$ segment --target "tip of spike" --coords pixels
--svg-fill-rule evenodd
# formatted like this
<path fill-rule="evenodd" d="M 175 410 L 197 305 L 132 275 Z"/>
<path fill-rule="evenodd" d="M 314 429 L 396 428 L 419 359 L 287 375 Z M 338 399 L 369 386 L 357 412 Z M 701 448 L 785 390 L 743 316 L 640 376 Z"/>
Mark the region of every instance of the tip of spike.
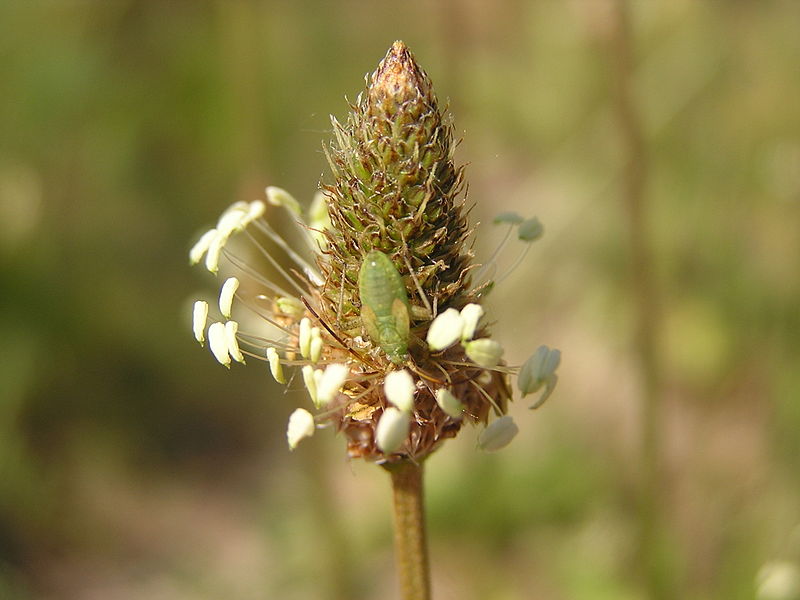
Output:
<path fill-rule="evenodd" d="M 419 66 L 410 50 L 403 41 L 397 40 L 392 45 L 372 76 L 369 92 L 374 98 L 389 97 L 401 101 L 428 93 L 430 86 L 427 76 Z"/>

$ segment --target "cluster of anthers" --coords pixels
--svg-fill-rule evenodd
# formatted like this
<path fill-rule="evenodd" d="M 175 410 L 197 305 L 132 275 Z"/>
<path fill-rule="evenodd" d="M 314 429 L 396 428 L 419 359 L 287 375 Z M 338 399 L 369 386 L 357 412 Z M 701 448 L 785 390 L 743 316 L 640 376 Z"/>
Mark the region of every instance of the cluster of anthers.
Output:
<path fill-rule="evenodd" d="M 317 303 L 322 280 L 319 271 L 291 247 L 266 221 L 267 202 L 237 202 L 224 211 L 215 227 L 204 233 L 190 251 L 191 264 L 203 262 L 209 271 L 218 275 L 221 256 L 268 293 L 241 297 L 238 276 L 227 277 L 220 289 L 218 307 L 222 319 L 209 323 L 209 304 L 202 299 L 194 302 L 192 323 L 195 339 L 202 345 L 207 343 L 215 359 L 229 369 L 233 361 L 245 364 L 245 356 L 267 361 L 274 380 L 281 384 L 287 383 L 284 367 L 299 367 L 310 400 L 319 412 L 316 417 L 305 408 L 297 408 L 288 419 L 287 438 L 291 449 L 329 419 L 345 417 L 354 422 L 370 422 L 377 411 L 381 413 L 374 429 L 374 443 L 385 461 L 392 453 L 419 459 L 419 440 L 409 439 L 412 421 L 429 418 L 415 410 L 415 397 L 429 395 L 441 412 L 442 430 L 435 441 L 451 435 L 440 435 L 459 426 L 465 416 L 474 421 L 485 419 L 486 407 L 471 413 L 454 388 L 478 390 L 478 395 L 499 417 L 480 434 L 479 446 L 488 452 L 506 446 L 519 430 L 506 411 L 505 400 L 511 397 L 504 378 L 516 372 L 518 387 L 523 396 L 543 390 L 531 409 L 540 407 L 556 386 L 560 351 L 541 345 L 519 370 L 502 365 L 503 348 L 495 339 L 475 336 L 485 312 L 479 303 L 469 303 L 459 310 L 449 307 L 430 321 L 424 340 L 430 358 L 462 371 L 463 377 L 444 381 L 424 372 L 408 360 L 405 347 L 399 355 L 397 343 L 385 339 L 395 333 L 406 344 L 393 315 L 381 308 L 382 298 L 366 300 L 362 309 L 376 315 L 365 322 L 395 321 L 382 329 L 378 324 L 365 325 L 370 341 L 359 335 L 348 342 L 318 317 Z M 286 208 L 308 236 L 309 251 L 321 252 L 325 245 L 324 231 L 330 226 L 324 196 L 319 192 L 312 203 L 307 224 L 300 205 L 287 191 L 271 186 L 265 191 L 269 204 Z M 362 299 L 372 293 L 390 300 L 389 311 L 398 298 L 405 309 L 403 292 L 392 288 L 399 275 L 386 255 L 375 251 L 366 257 L 360 273 Z M 288 285 L 288 289 L 261 275 L 225 246 L 232 235 L 243 231 Z M 536 218 L 525 220 L 512 212 L 498 216 L 493 222 L 510 225 L 506 237 L 481 272 L 487 272 L 516 227 L 518 240 L 530 243 L 542 235 L 542 226 Z M 267 331 L 241 332 L 237 321 L 231 318 L 235 299 L 263 321 Z M 258 237 L 265 236 L 281 249 L 300 271 L 284 269 Z M 480 385 L 502 384 L 504 396 L 500 402 L 485 393 Z M 352 456 L 366 455 L 356 449 L 373 445 L 370 439 L 351 447 Z M 377 357 L 382 352 L 392 367 L 386 373 Z M 475 288 L 492 289 L 493 281 Z M 528 246 L 514 263 L 519 264 Z"/>
<path fill-rule="evenodd" d="M 508 213 L 499 216 L 494 223 L 509 226 L 504 241 L 483 267 L 472 266 L 461 186 L 462 169 L 453 165 L 451 131 L 436 103 L 430 82 L 401 41 L 395 43 L 372 77 L 346 125 L 333 121 L 336 143 L 326 150 L 335 181 L 318 192 L 307 211 L 285 189 L 267 187 L 265 201 L 237 202 L 224 211 L 215 227 L 201 236 L 190 252 L 190 261 L 217 275 L 223 257 L 226 267 L 237 270 L 221 284 L 218 306 L 221 317 L 209 322 L 209 303 L 200 299 L 193 304 L 193 331 L 198 343 L 207 344 L 217 361 L 227 367 L 248 357 L 266 361 L 277 383 L 291 383 L 298 372 L 316 413 L 298 407 L 289 418 L 287 436 L 290 448 L 329 423 L 347 436 L 349 455 L 384 463 L 424 459 L 446 439 L 456 435 L 465 421 L 487 425 L 479 437 L 480 448 L 493 451 L 506 445 L 519 431 L 506 410 L 512 394 L 508 379 L 514 374 L 522 396 L 539 392 L 534 409 L 550 395 L 556 383 L 560 352 L 542 345 L 520 368 L 504 364 L 502 346 L 490 337 L 480 301 L 501 278 L 491 278 L 497 257 L 514 233 L 524 246 L 510 272 L 544 231 L 539 221 Z M 307 248 L 297 252 L 265 218 L 274 206 L 287 210 Z M 251 254 L 242 255 L 239 240 L 247 240 L 271 275 L 264 275 Z"/>

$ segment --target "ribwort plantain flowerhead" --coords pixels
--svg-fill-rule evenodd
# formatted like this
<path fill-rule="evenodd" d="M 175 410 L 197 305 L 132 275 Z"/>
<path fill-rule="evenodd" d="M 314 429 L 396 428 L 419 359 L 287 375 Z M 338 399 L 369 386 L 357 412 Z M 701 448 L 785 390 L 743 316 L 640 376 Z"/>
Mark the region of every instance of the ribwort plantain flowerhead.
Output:
<path fill-rule="evenodd" d="M 466 422 L 487 424 L 492 416 L 501 417 L 479 445 L 492 451 L 509 442 L 518 429 L 505 413 L 513 392 L 508 380 L 519 370 L 504 363 L 501 343 L 491 339 L 481 301 L 494 284 L 491 266 L 473 263 L 462 170 L 453 160 L 454 142 L 448 115 L 439 106 L 430 80 L 403 42 L 395 42 L 342 123 L 332 117 L 333 140 L 325 149 L 332 174 L 307 210 L 284 189 L 267 187 L 267 201 L 237 202 L 225 211 L 214 228 L 204 234 L 190 251 L 191 263 L 204 262 L 216 274 L 221 264 L 238 272 L 223 283 L 219 300 L 220 320 L 207 325 L 209 306 L 200 300 L 193 307 L 193 333 L 200 344 L 207 340 L 214 357 L 226 367 L 250 357 L 264 360 L 278 383 L 302 383 L 317 414 L 313 417 L 305 408 L 294 411 L 287 436 L 292 449 L 318 426 L 329 422 L 346 436 L 349 455 L 383 463 L 424 459 L 446 439 L 455 436 Z M 544 231 L 538 220 L 505 213 L 495 221 L 509 227 L 507 241 L 515 230 L 524 253 Z M 266 218 L 273 205 L 287 210 L 308 246 L 302 250 L 291 247 Z M 268 277 L 226 245 L 233 236 L 245 237 L 272 266 Z M 527 370 L 523 393 L 533 393 L 541 381 L 551 393 L 558 361 L 549 360 L 546 370 Z M 254 328 L 239 326 L 232 316 L 240 309 L 256 316 Z"/>

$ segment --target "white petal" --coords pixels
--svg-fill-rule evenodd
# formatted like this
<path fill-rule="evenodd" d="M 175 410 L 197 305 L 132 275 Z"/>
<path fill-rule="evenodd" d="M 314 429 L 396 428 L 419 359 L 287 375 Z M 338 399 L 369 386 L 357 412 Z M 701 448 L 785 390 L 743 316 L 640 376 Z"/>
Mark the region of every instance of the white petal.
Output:
<path fill-rule="evenodd" d="M 207 302 L 198 299 L 193 306 L 193 315 L 192 324 L 194 336 L 197 341 L 202 344 L 205 341 L 204 332 L 206 326 L 209 307 Z"/>
<path fill-rule="evenodd" d="M 272 347 L 268 347 L 266 351 L 266 356 L 269 362 L 270 370 L 273 377 L 278 383 L 285 384 L 286 382 L 283 372 L 282 365 L 276 348 Z"/>
<path fill-rule="evenodd" d="M 445 349 L 460 339 L 464 325 L 463 320 L 459 312 L 455 309 L 450 308 L 437 316 L 432 322 L 428 331 L 427 340 L 429 347 L 432 351 L 437 351 Z"/>
<path fill-rule="evenodd" d="M 287 428 L 287 438 L 290 449 L 294 449 L 302 439 L 313 436 L 315 430 L 314 417 L 310 412 L 301 408 L 297 408 L 290 416 Z"/>
<path fill-rule="evenodd" d="M 301 370 L 305 386 L 313 403 L 316 405 L 317 401 L 317 388 L 313 366 L 309 365 L 305 365 Z"/>
<path fill-rule="evenodd" d="M 231 314 L 232 304 L 235 294 L 239 286 L 239 280 L 235 277 L 231 277 L 226 280 L 221 288 L 219 299 L 219 307 L 223 316 L 230 318 Z"/>
<path fill-rule="evenodd" d="M 227 338 L 225 325 L 220 322 L 215 322 L 210 325 L 208 329 L 208 338 L 210 350 L 218 362 L 226 367 L 230 367 L 231 359 L 229 353 L 229 347 Z"/>
<path fill-rule="evenodd" d="M 310 319 L 306 317 L 300 321 L 298 339 L 299 348 L 302 358 L 308 358 L 310 354 L 311 332 L 311 324 Z"/>
<path fill-rule="evenodd" d="M 323 347 L 323 340 L 321 336 L 321 330 L 317 327 L 312 327 L 310 332 L 311 338 L 309 349 L 309 354 L 310 360 L 314 363 L 318 362 L 321 358 Z"/>
<path fill-rule="evenodd" d="M 217 229 L 211 229 L 203 234 L 190 250 L 189 256 L 191 265 L 198 264 L 208 250 L 212 240 L 217 236 Z"/>
<path fill-rule="evenodd" d="M 460 418 L 464 410 L 464 406 L 462 402 L 452 394 L 449 390 L 443 388 L 436 391 L 436 401 L 440 408 L 449 416 L 453 418 Z"/>
<path fill-rule="evenodd" d="M 480 435 L 478 441 L 479 447 L 483 450 L 489 452 L 498 450 L 509 444 L 519 431 L 517 426 L 509 415 L 505 415 L 491 423 Z"/>
<path fill-rule="evenodd" d="M 341 364 L 331 364 L 326 368 L 318 385 L 317 392 L 317 403 L 320 407 L 326 405 L 336 397 L 343 385 L 348 379 L 350 372 L 349 368 L 345 365 Z"/>
<path fill-rule="evenodd" d="M 480 339 L 471 341 L 465 344 L 465 350 L 468 357 L 477 364 L 485 368 L 492 368 L 497 366 L 504 351 L 501 345 L 497 342 L 488 338 L 482 338 Z"/>
<path fill-rule="evenodd" d="M 410 414 L 393 407 L 388 407 L 381 416 L 376 429 L 376 444 L 381 451 L 388 454 L 394 452 L 402 446 L 408 435 L 410 427 Z"/>
<path fill-rule="evenodd" d="M 296 216 L 302 216 L 302 210 L 298 201 L 287 191 L 281 188 L 274 186 L 268 186 L 265 190 L 266 196 L 269 203 L 277 206 L 281 206 L 285 208 Z"/>
<path fill-rule="evenodd" d="M 240 350 L 237 339 L 238 327 L 238 322 L 234 321 L 227 321 L 225 324 L 225 333 L 228 346 L 228 351 L 233 360 L 241 363 L 245 363 L 244 357 Z"/>
<path fill-rule="evenodd" d="M 460 313 L 464 324 L 462 334 L 462 340 L 466 341 L 472 339 L 478 324 L 484 313 L 484 309 L 479 304 L 471 303 L 463 308 Z"/>
<path fill-rule="evenodd" d="M 386 375 L 384 386 L 385 393 L 388 400 L 398 408 L 405 412 L 411 412 L 414 402 L 414 394 L 416 390 L 416 386 L 414 380 L 408 371 L 404 370 L 394 371 Z"/>

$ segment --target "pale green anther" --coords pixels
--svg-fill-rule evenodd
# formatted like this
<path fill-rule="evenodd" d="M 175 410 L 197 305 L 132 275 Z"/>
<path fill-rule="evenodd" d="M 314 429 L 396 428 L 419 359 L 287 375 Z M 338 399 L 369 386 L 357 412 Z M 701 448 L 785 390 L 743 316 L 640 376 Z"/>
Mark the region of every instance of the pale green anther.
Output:
<path fill-rule="evenodd" d="M 310 332 L 311 338 L 309 346 L 309 357 L 312 362 L 315 363 L 319 361 L 321 357 L 323 348 L 323 340 L 321 336 L 321 330 L 317 327 L 312 327 Z"/>
<path fill-rule="evenodd" d="M 496 451 L 508 445 L 520 430 L 508 414 L 496 420 L 483 430 L 479 436 L 478 440 L 478 444 L 481 449 L 488 452 Z"/>
<path fill-rule="evenodd" d="M 393 371 L 387 374 L 384 383 L 384 389 L 386 397 L 389 401 L 402 411 L 409 412 L 412 410 L 414 403 L 414 395 L 416 390 L 416 386 L 413 377 L 405 369 L 397 371 Z"/>
<path fill-rule="evenodd" d="M 505 224 L 518 225 L 524 221 L 523 217 L 521 217 L 518 213 L 512 212 L 507 212 L 496 215 L 493 220 L 493 224 L 499 225 L 500 224 Z"/>
<path fill-rule="evenodd" d="M 234 232 L 239 231 L 244 228 L 246 219 L 251 206 L 246 202 L 240 201 L 233 204 L 223 212 L 218 221 L 216 229 L 222 237 L 226 238 Z"/>
<path fill-rule="evenodd" d="M 542 344 L 524 364 L 520 370 L 517 379 L 518 386 L 523 396 L 537 392 L 544 386 L 543 395 L 529 408 L 534 409 L 542 405 L 555 388 L 558 378 L 555 372 L 560 363 L 562 353 L 557 349 L 552 349 Z"/>
<path fill-rule="evenodd" d="M 285 384 L 286 380 L 283 373 L 282 364 L 280 360 L 280 357 L 275 347 L 268 347 L 266 351 L 266 357 L 269 363 L 271 373 L 273 377 L 278 383 Z"/>
<path fill-rule="evenodd" d="M 464 346 L 467 356 L 474 362 L 480 366 L 486 368 L 493 368 L 497 366 L 504 351 L 501 345 L 497 342 L 488 338 L 483 338 L 464 343 Z"/>
<path fill-rule="evenodd" d="M 220 322 L 215 322 L 210 325 L 208 329 L 208 335 L 209 347 L 213 355 L 218 362 L 227 368 L 230 368 L 231 358 L 229 352 L 229 346 L 226 334 L 226 329 L 224 324 Z"/>
<path fill-rule="evenodd" d="M 301 371 L 304 383 L 306 388 L 313 403 L 317 406 L 317 387 L 314 367 L 311 365 L 304 365 Z"/>
<path fill-rule="evenodd" d="M 281 188 L 274 186 L 268 186 L 265 190 L 266 196 L 269 203 L 276 206 L 282 206 L 297 217 L 302 217 L 302 209 L 298 201 L 287 191 Z"/>
<path fill-rule="evenodd" d="M 463 321 L 463 330 L 461 336 L 462 341 L 466 341 L 472 339 L 479 322 L 484 314 L 483 308 L 479 304 L 471 303 L 463 308 L 460 313 Z"/>
<path fill-rule="evenodd" d="M 387 454 L 394 452 L 400 448 L 407 438 L 410 428 L 410 414 L 394 407 L 387 407 L 379 419 L 376 429 L 375 437 L 378 448 L 383 452 Z"/>
<path fill-rule="evenodd" d="M 208 250 L 213 240 L 217 235 L 217 229 L 211 229 L 203 234 L 190 250 L 189 255 L 191 265 L 194 265 L 200 262 L 205 254 Z"/>
<path fill-rule="evenodd" d="M 460 340 L 463 331 L 464 325 L 463 319 L 458 310 L 451 308 L 440 314 L 432 321 L 427 334 L 427 342 L 430 349 L 435 352 L 445 349 Z"/>
<path fill-rule="evenodd" d="M 301 408 L 297 408 L 290 416 L 287 428 L 287 439 L 290 449 L 295 449 L 298 443 L 302 440 L 313 435 L 315 431 L 314 417 L 310 412 Z"/>
<path fill-rule="evenodd" d="M 249 204 L 248 210 L 245 218 L 244 219 L 244 224 L 246 225 L 262 217 L 266 211 L 266 205 L 263 201 L 259 200 L 255 200 Z"/>
<path fill-rule="evenodd" d="M 291 317 L 295 319 L 300 319 L 305 313 L 305 308 L 303 304 L 299 299 L 292 297 L 278 297 L 275 302 L 278 310 L 280 313 Z"/>
<path fill-rule="evenodd" d="M 204 333 L 209 309 L 208 303 L 199 299 L 198 301 L 194 302 L 192 324 L 194 336 L 197 341 L 202 345 L 205 341 Z"/>
<path fill-rule="evenodd" d="M 438 406 L 449 416 L 453 418 L 460 418 L 464 410 L 464 404 L 448 390 L 443 388 L 437 390 L 435 395 Z"/>
<path fill-rule="evenodd" d="M 315 194 L 309 210 L 309 227 L 311 236 L 318 244 L 322 250 L 326 250 L 328 243 L 327 239 L 323 232 L 331 227 L 331 222 L 327 207 L 327 203 L 325 195 L 321 190 Z"/>
<path fill-rule="evenodd" d="M 350 371 L 346 365 L 340 364 L 331 364 L 325 370 L 320 378 L 317 382 L 317 400 L 315 404 L 319 408 L 328 404 L 337 396 L 342 387 L 349 377 Z"/>
<path fill-rule="evenodd" d="M 302 357 L 305 358 L 309 358 L 310 354 L 311 334 L 311 323 L 309 318 L 306 317 L 301 320 L 299 325 L 298 340 L 299 349 Z"/>
<path fill-rule="evenodd" d="M 219 307 L 223 316 L 230 318 L 231 314 L 232 304 L 234 297 L 239 285 L 239 280 L 235 277 L 231 277 L 226 280 L 221 288 L 219 299 Z"/>
<path fill-rule="evenodd" d="M 208 271 L 215 274 L 218 272 L 220 255 L 228 238 L 229 237 L 217 231 L 217 233 L 210 242 L 206 255 L 205 266 Z"/>
<path fill-rule="evenodd" d="M 541 238 L 544 233 L 544 227 L 537 217 L 532 218 L 527 220 L 520 224 L 518 230 L 518 238 L 523 241 L 527 242 L 531 242 Z"/>
<path fill-rule="evenodd" d="M 326 195 L 321 191 L 317 191 L 315 194 L 309 209 L 309 222 L 312 227 L 317 227 L 321 229 L 327 229 L 331 224 L 330 218 L 327 207 Z"/>
<path fill-rule="evenodd" d="M 233 360 L 243 364 L 245 363 L 244 357 L 239 347 L 237 339 L 238 329 L 238 322 L 234 321 L 227 321 L 225 324 L 225 334 L 228 347 L 228 351 Z"/>

